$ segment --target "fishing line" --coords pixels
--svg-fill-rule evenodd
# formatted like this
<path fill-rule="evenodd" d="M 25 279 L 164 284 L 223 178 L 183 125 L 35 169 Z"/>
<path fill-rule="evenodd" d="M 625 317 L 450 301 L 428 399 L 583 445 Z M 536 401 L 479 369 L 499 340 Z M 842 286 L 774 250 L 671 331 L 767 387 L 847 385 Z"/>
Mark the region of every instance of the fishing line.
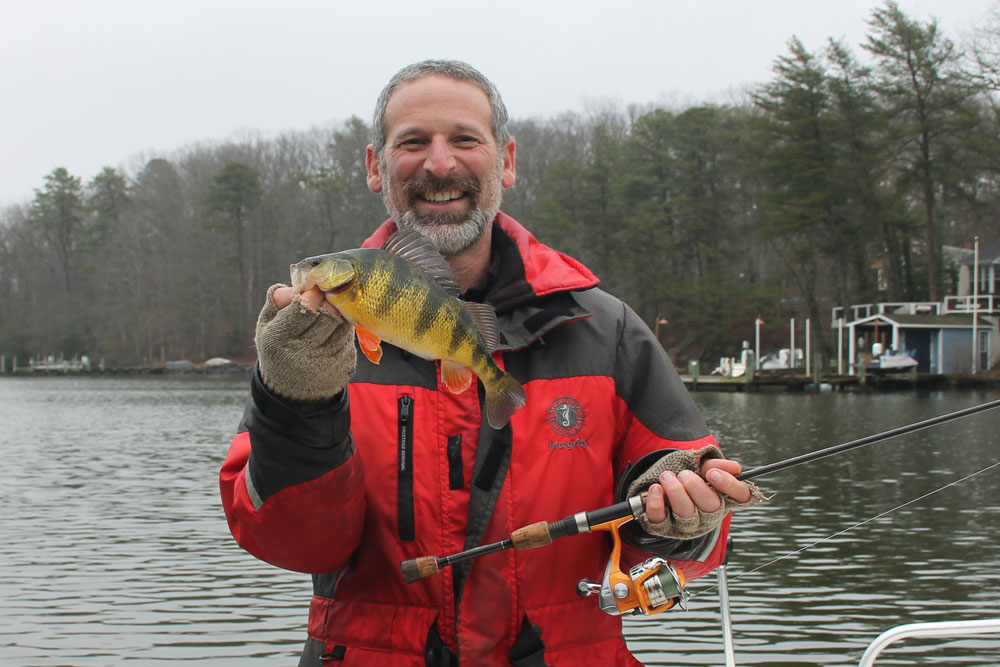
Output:
<path fill-rule="evenodd" d="M 800 554 L 816 546 L 890 514 L 927 498 L 953 486 L 960 484 L 992 469 L 1000 466 L 1000 460 L 982 469 L 899 505 L 811 543 L 796 550 L 773 559 L 757 567 L 739 574 L 730 578 L 730 583 L 743 577 L 760 571 L 780 561 Z M 717 584 L 704 590 L 691 593 L 688 598 L 690 600 L 719 588 Z"/>

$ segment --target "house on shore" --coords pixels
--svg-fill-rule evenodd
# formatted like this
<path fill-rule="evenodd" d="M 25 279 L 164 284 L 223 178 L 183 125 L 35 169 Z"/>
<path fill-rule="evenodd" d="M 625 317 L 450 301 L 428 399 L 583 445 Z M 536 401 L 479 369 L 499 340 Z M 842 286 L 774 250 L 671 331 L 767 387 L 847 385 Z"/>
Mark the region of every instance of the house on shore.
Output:
<path fill-rule="evenodd" d="M 832 314 L 833 327 L 842 329 L 838 337 L 847 347 L 847 357 L 852 374 L 872 357 L 872 350 L 904 350 L 918 361 L 917 372 L 933 374 L 960 374 L 986 370 L 1000 363 L 1000 238 L 979 248 L 978 263 L 971 250 L 961 252 L 957 262 L 959 270 L 958 294 L 946 296 L 942 302 L 895 302 L 853 305 L 848 309 L 834 308 Z M 974 281 L 974 270 L 978 264 L 978 275 Z"/>

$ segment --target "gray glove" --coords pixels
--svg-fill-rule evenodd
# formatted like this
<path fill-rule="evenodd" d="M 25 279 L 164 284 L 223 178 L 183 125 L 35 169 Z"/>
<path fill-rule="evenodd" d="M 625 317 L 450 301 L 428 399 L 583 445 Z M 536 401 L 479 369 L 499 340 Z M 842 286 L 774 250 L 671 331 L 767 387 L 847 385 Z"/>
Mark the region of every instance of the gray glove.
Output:
<path fill-rule="evenodd" d="M 692 539 L 706 534 L 716 529 L 729 511 L 735 508 L 751 507 L 767 499 L 753 482 L 746 482 L 752 494 L 747 502 L 740 503 L 723 494 L 718 494 L 722 503 L 719 509 L 711 513 L 704 512 L 696 506 L 695 516 L 688 518 L 675 517 L 669 509 L 667 518 L 662 523 L 651 523 L 643 512 L 637 520 L 645 532 L 653 535 L 675 539 Z M 666 454 L 632 482 L 628 490 L 628 497 L 647 491 L 650 485 L 658 481 L 659 475 L 668 470 L 677 473 L 683 470 L 699 473 L 702 461 L 717 458 L 724 458 L 721 451 L 712 444 L 697 450 L 677 450 Z"/>
<path fill-rule="evenodd" d="M 355 371 L 356 361 L 353 326 L 341 317 L 321 308 L 317 311 L 309 308 L 296 296 L 288 306 L 279 310 L 272 299 L 273 291 L 283 285 L 277 284 L 269 288 L 264 306 L 258 318 L 255 341 L 262 381 L 271 391 L 286 398 L 299 401 L 319 401 L 331 398 L 341 391 Z"/>

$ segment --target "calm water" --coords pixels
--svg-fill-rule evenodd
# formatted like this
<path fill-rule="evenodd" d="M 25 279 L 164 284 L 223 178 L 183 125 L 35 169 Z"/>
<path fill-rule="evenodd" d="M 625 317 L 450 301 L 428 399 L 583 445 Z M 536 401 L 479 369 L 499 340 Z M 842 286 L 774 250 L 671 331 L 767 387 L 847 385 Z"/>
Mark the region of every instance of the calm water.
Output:
<path fill-rule="evenodd" d="M 0 378 L 0 537 L 0 665 L 95 665 L 164 663 L 293 665 L 303 638 L 310 586 L 305 576 L 270 568 L 239 550 L 231 540 L 218 500 L 216 475 L 243 406 L 246 379 L 216 377 Z M 736 547 L 728 569 L 738 665 L 856 665 L 866 645 L 882 631 L 898 623 L 1000 617 L 1000 467 L 838 535 L 842 531 L 1000 461 L 1000 413 L 998 409 L 758 479 L 773 499 L 765 506 L 736 514 Z M 994 399 L 1000 391 L 927 393 L 786 395 L 698 393 L 695 397 L 728 453 L 752 467 Z M 626 634 L 634 651 L 648 665 L 719 665 L 723 662 L 714 574 L 692 584 L 691 610 L 627 621 Z M 884 653 L 879 665 L 1000 665 L 1000 637 L 985 637 L 933 642 L 907 641 Z"/>

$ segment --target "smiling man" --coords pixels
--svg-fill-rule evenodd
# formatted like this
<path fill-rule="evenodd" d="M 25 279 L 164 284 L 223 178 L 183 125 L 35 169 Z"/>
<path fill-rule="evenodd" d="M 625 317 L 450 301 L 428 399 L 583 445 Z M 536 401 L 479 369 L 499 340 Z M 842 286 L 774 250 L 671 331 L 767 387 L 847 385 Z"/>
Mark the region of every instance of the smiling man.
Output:
<path fill-rule="evenodd" d="M 283 285 L 270 288 L 257 327 L 258 364 L 244 416 L 220 475 L 224 506 L 236 541 L 256 556 L 278 566 L 314 575 L 307 642 L 299 665 L 572 665 L 639 665 L 623 642 L 620 618 L 600 612 L 596 600 L 577 597 L 577 581 L 601 578 L 611 547 L 603 534 L 579 535 L 533 551 L 492 553 L 413 584 L 403 583 L 399 563 L 428 554 L 449 554 L 506 538 L 515 528 L 607 505 L 648 490 L 647 512 L 626 531 L 630 564 L 654 554 L 670 558 L 689 580 L 712 570 L 724 557 L 729 509 L 759 501 L 759 492 L 734 478 L 741 465 L 723 457 L 665 353 L 646 325 L 622 302 L 599 289 L 597 277 L 577 261 L 539 242 L 525 227 L 500 211 L 502 191 L 515 183 L 515 143 L 507 128 L 507 112 L 494 86 L 474 68 L 456 61 L 427 61 L 404 68 L 387 84 L 375 108 L 372 143 L 366 153 L 369 189 L 383 196 L 389 217 L 363 245 L 378 248 L 400 227 L 419 231 L 444 255 L 466 300 L 489 303 L 496 311 L 500 335 L 494 359 L 524 386 L 528 402 L 499 430 L 485 421 L 481 391 L 450 392 L 437 364 L 388 345 L 378 366 L 356 354 L 351 327 L 315 288 L 298 295 Z"/>

